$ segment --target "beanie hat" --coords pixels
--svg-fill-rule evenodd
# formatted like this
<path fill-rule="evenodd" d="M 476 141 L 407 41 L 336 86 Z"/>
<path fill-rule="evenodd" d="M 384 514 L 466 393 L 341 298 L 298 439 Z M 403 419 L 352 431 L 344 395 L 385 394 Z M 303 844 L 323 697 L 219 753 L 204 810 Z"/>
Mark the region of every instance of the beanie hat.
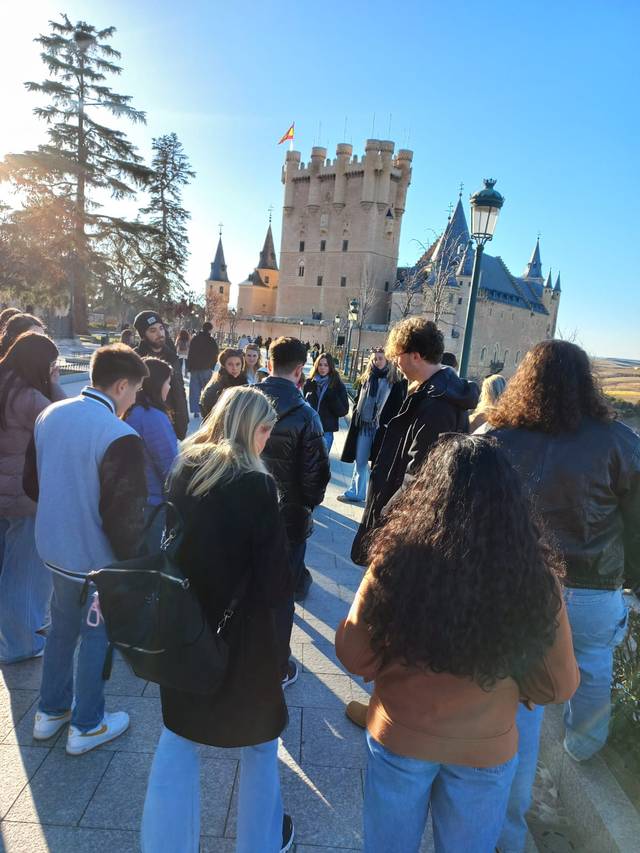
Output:
<path fill-rule="evenodd" d="M 150 326 L 158 323 L 162 323 L 162 320 L 156 312 L 147 310 L 141 312 L 135 317 L 133 325 L 141 339 L 144 339 L 145 333 Z"/>

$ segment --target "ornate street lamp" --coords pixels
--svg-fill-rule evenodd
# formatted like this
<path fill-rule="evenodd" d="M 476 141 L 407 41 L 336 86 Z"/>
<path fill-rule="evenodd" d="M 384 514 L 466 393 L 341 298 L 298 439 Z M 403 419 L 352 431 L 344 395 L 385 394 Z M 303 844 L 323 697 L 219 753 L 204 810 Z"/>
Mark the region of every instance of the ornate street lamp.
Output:
<path fill-rule="evenodd" d="M 343 368 L 345 374 L 348 374 L 349 369 L 350 351 L 353 327 L 354 323 L 357 323 L 359 318 L 359 309 L 360 307 L 358 299 L 353 299 L 349 302 L 348 313 L 348 318 L 349 322 L 347 343 L 344 363 Z"/>
<path fill-rule="evenodd" d="M 492 239 L 496 226 L 499 213 L 504 203 L 504 197 L 494 189 L 496 181 L 492 179 L 484 179 L 484 188 L 473 194 L 470 199 L 471 211 L 471 236 L 475 244 L 473 272 L 465 325 L 463 348 L 460 363 L 460 376 L 466 377 L 470 355 L 482 256 L 486 243 Z"/>

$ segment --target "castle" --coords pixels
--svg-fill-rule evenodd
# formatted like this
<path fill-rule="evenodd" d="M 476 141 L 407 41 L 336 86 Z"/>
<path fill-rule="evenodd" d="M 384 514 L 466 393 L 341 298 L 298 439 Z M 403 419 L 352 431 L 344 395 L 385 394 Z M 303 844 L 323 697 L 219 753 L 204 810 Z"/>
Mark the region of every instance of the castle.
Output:
<path fill-rule="evenodd" d="M 461 353 L 474 256 L 461 197 L 441 236 L 412 267 L 398 267 L 400 232 L 411 176 L 413 152 L 402 148 L 394 156 L 394 142 L 369 139 L 360 160 L 348 143 L 337 144 L 335 159 L 327 158 L 327 148 L 313 147 L 309 164 L 304 164 L 298 151 L 288 151 L 282 173 L 284 200 L 279 265 L 276 257 L 270 220 L 256 269 L 238 286 L 238 300 L 233 312 L 238 331 L 272 337 L 288 333 L 331 346 L 345 329 L 350 300 L 358 300 L 363 348 L 383 344 L 389 325 L 406 316 L 422 314 L 436 319 L 445 336 L 446 350 Z M 543 277 L 539 241 L 521 277 L 512 275 L 501 258 L 483 254 L 469 369 L 469 376 L 481 377 L 498 370 L 509 377 L 530 346 L 555 334 L 560 295 L 560 278 Z M 226 307 L 231 295 L 221 236 L 206 284 L 208 313 L 213 317 L 213 305 Z"/>

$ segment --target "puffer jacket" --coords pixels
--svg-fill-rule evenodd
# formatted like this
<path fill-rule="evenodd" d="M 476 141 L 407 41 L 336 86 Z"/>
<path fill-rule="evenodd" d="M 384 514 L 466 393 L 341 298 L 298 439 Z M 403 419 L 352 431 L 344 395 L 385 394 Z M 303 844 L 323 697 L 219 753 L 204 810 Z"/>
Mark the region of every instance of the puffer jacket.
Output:
<path fill-rule="evenodd" d="M 6 428 L 0 430 L 0 517 L 23 517 L 36 515 L 36 504 L 25 492 L 23 486 L 23 474 L 27 449 L 33 436 L 35 422 L 39 414 L 54 401 L 63 400 L 66 396 L 59 385 L 52 384 L 52 401 L 34 388 L 24 385 L 10 393 L 6 410 Z"/>
<path fill-rule="evenodd" d="M 262 457 L 279 488 L 281 508 L 287 529 L 287 534 L 291 543 L 301 542 L 312 532 L 311 514 L 314 507 L 322 502 L 330 476 L 330 464 L 323 436 L 324 431 L 319 416 L 303 398 L 300 392 L 292 382 L 286 379 L 271 376 L 254 387 L 269 397 L 277 412 L 278 420 L 265 447 Z"/>
<path fill-rule="evenodd" d="M 445 366 L 406 398 L 398 414 L 389 421 L 383 433 L 379 452 L 372 468 L 366 506 L 361 524 L 354 539 L 351 555 L 353 561 L 361 565 L 367 565 L 368 536 L 378 527 L 383 509 L 390 500 L 414 478 L 425 459 L 430 448 L 442 433 L 468 433 L 468 411 L 476 408 L 479 397 L 479 390 L 476 384 L 460 378 L 452 368 Z"/>
<path fill-rule="evenodd" d="M 234 378 L 221 366 L 218 372 L 214 373 L 208 383 L 203 390 L 199 402 L 202 419 L 207 417 L 216 404 L 223 391 L 228 388 L 247 385 L 247 380 L 246 375 L 243 371 L 238 377 Z"/>
<path fill-rule="evenodd" d="M 189 423 L 189 417 L 187 405 L 181 364 L 173 343 L 168 335 L 166 344 L 159 353 L 153 350 L 145 339 L 134 350 L 142 357 L 154 356 L 163 360 L 172 366 L 171 386 L 166 402 L 173 415 L 173 423 L 178 440 L 182 441 L 186 436 Z"/>
<path fill-rule="evenodd" d="M 308 379 L 303 386 L 303 395 L 305 399 L 319 415 L 325 432 L 337 432 L 339 428 L 339 418 L 346 416 L 349 410 L 349 405 L 347 391 L 341 380 L 337 377 L 335 385 L 329 385 L 318 405 L 318 388 L 315 379 Z"/>
<path fill-rule="evenodd" d="M 515 467 L 519 470 L 536 506 L 566 563 L 567 571 L 565 586 L 609 590 L 619 589 L 625 580 L 635 589 L 640 588 L 640 437 L 621 422 L 600 422 L 586 417 L 577 431 L 556 435 L 525 429 L 492 429 L 488 424 L 478 431 L 493 436 L 508 454 Z"/>

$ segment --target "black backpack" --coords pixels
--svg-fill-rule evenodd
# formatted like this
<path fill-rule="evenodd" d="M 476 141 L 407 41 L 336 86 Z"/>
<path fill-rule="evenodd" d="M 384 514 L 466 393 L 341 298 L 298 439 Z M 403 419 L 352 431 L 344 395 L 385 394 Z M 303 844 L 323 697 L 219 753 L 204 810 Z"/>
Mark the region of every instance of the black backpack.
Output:
<path fill-rule="evenodd" d="M 147 530 L 162 507 L 169 507 L 172 517 L 172 527 L 164 536 L 159 552 L 115 563 L 88 574 L 83 589 L 81 600 L 86 601 L 91 583 L 97 587 L 100 607 L 110 644 L 104 666 L 103 679 L 109 679 L 114 647 L 128 661 L 137 676 L 168 688 L 202 694 L 212 694 L 220 688 L 227 672 L 228 648 L 224 638 L 225 627 L 234 614 L 246 591 L 248 575 L 238 585 L 214 633 L 206 619 L 199 601 L 186 578 L 174 560 L 183 538 L 183 523 L 174 504 L 165 503 L 156 508 L 146 526 Z"/>

